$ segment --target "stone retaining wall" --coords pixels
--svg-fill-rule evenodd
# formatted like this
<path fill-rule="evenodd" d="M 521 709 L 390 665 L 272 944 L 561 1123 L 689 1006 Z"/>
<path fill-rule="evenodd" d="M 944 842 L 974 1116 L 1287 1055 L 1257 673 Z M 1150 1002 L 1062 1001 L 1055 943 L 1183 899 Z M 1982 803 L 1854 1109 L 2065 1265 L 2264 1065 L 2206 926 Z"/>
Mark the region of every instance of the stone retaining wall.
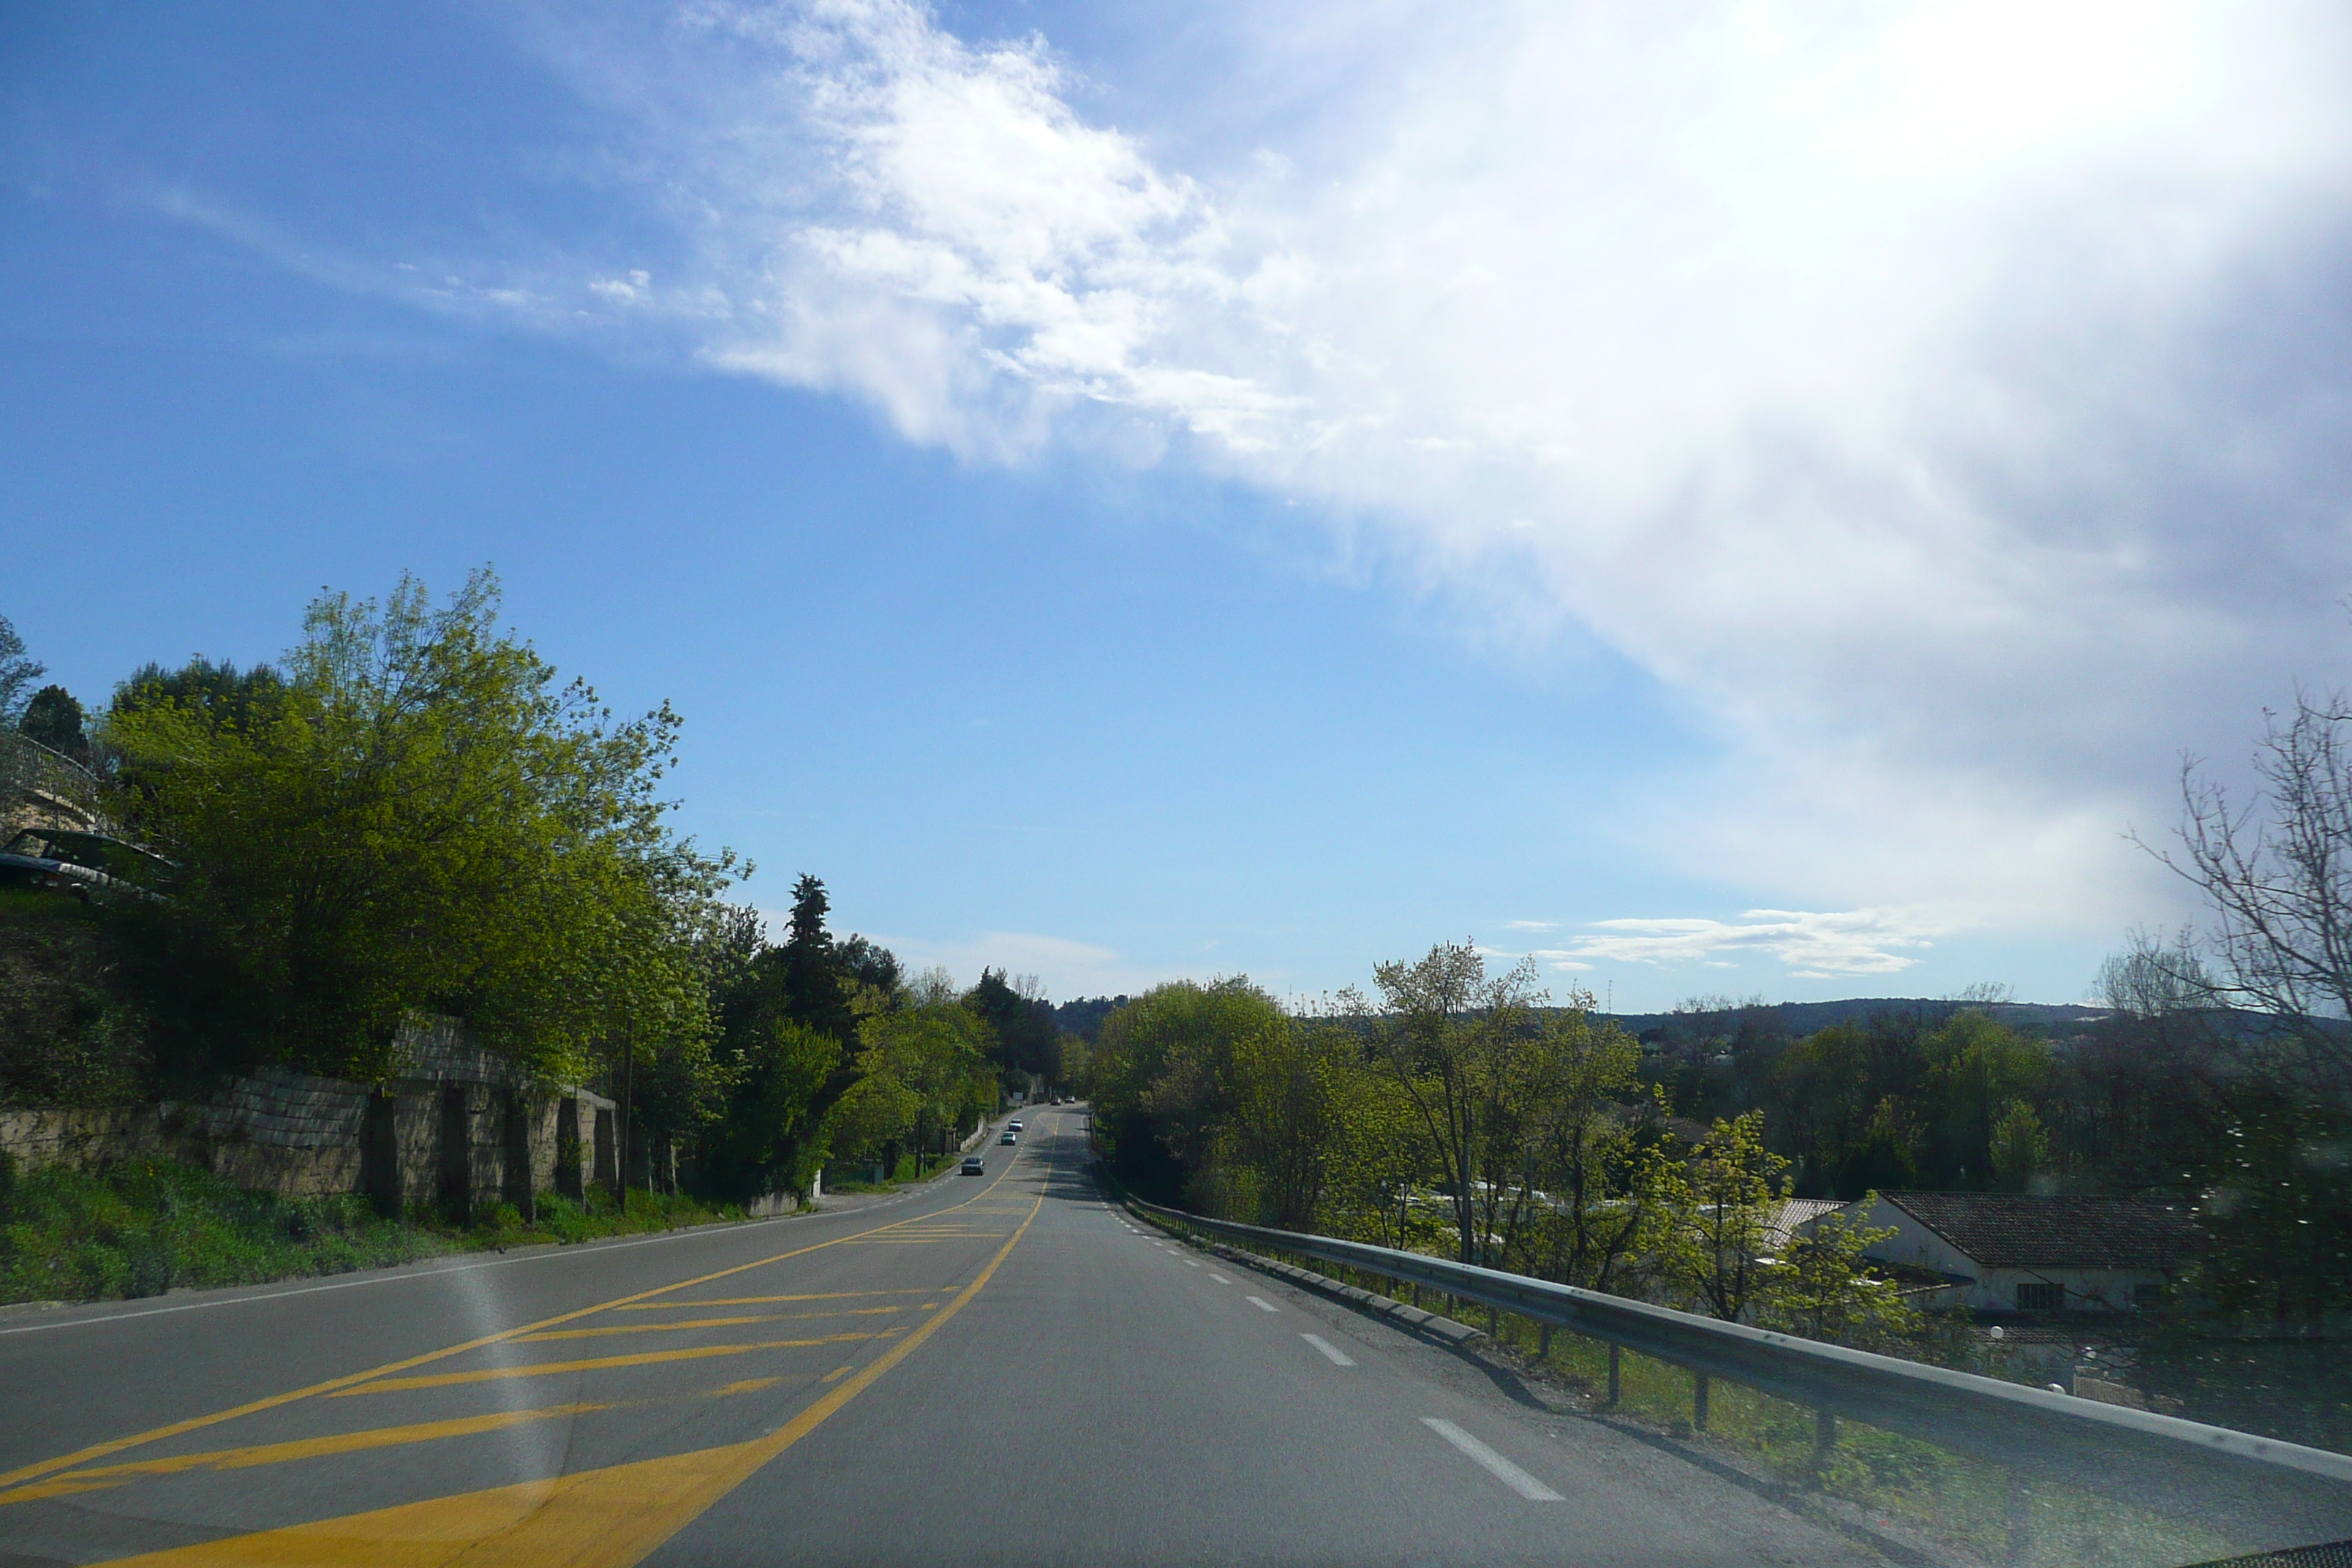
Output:
<path fill-rule="evenodd" d="M 365 1193 L 389 1212 L 410 1203 L 440 1203 L 461 1221 L 478 1204 L 503 1200 L 530 1215 L 536 1194 L 552 1192 L 578 1198 L 590 1180 L 611 1184 L 618 1164 L 613 1149 L 614 1101 L 575 1087 L 549 1093 L 516 1082 L 494 1057 L 466 1040 L 453 1024 L 404 1033 L 409 1072 L 384 1089 L 273 1068 L 220 1079 L 210 1100 L 101 1109 L 0 1110 L 0 1148 L 25 1172 L 59 1165 L 90 1171 L 126 1159 L 165 1156 L 201 1165 L 237 1186 L 299 1196 Z"/>

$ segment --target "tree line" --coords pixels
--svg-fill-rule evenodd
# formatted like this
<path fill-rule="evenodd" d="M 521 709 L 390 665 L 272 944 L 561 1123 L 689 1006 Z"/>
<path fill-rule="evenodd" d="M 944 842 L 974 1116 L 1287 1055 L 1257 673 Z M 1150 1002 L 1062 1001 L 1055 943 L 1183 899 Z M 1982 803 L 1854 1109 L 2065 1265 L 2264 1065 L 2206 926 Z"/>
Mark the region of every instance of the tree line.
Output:
<path fill-rule="evenodd" d="M 1107 1016 L 1089 1062 L 1097 1138 L 1120 1180 L 1148 1196 L 1205 1213 L 1451 1255 L 1463 1261 L 1868 1343 L 1912 1331 L 1916 1319 L 1897 1290 L 1862 1263 L 1861 1249 L 1885 1233 L 1833 1221 L 1812 1234 L 1790 1234 L 1775 1226 L 1791 1187 L 1788 1160 L 1765 1144 L 1762 1116 L 1751 1110 L 1694 1127 L 1643 1075 L 1641 1045 L 1577 993 L 1560 1005 L 1540 991 L 1530 963 L 1496 973 L 1473 944 L 1440 942 L 1423 958 L 1378 965 L 1375 998 L 1349 991 L 1308 1010 L 1290 1011 L 1245 978 L 1160 985 Z"/>
<path fill-rule="evenodd" d="M 527 1083 L 591 1085 L 625 1103 L 629 1163 L 642 1181 L 656 1149 L 683 1152 L 690 1181 L 715 1198 L 802 1190 L 826 1161 L 882 1163 L 941 1152 L 1007 1093 L 1060 1081 L 1064 1037 L 1035 984 L 991 969 L 966 990 L 940 970 L 910 974 L 879 944 L 830 932 L 824 883 L 802 876 L 781 942 L 734 893 L 753 867 L 675 831 L 662 784 L 677 764 L 682 721 L 668 705 L 624 717 L 499 624 L 499 583 L 485 570 L 439 604 L 410 577 L 380 603 L 330 592 L 310 605 L 299 640 L 278 663 L 244 669 L 203 658 L 136 669 L 94 714 L 41 676 L 12 626 L 0 618 L 0 717 L 13 735 L 95 780 L 109 830 L 174 862 L 165 898 L 13 900 L 7 963 L 26 971 L 30 998 L 0 1058 L 0 1102 L 73 1103 L 197 1092 L 208 1076 L 272 1063 L 373 1085 L 399 1078 L 404 1025 L 424 1016 L 453 1016 Z M 75 953 L 101 955 L 69 973 L 40 973 Z"/>
<path fill-rule="evenodd" d="M 1417 1247 L 1579 1285 L 1848 1333 L 1887 1332 L 1903 1316 L 1858 1264 L 1867 1235 L 1836 1224 L 1794 1238 L 1768 1220 L 1792 1195 L 1849 1200 L 1898 1188 L 2125 1194 L 2156 1198 L 2194 1213 L 2200 1250 L 2180 1282 L 2215 1308 L 2313 1322 L 2352 1300 L 2352 698 L 2299 689 L 2291 709 L 2267 717 L 2252 758 L 2252 789 L 2232 792 L 2193 760 L 2182 765 L 2178 830 L 2147 850 L 2194 889 L 2207 918 L 2171 935 L 2137 931 L 2103 964 L 2093 991 L 2104 1012 L 2072 1023 L 2011 1006 L 2006 987 L 1977 986 L 1940 1005 L 1891 1007 L 1793 1037 L 1762 1003 L 1697 998 L 1636 1039 L 1594 1012 L 1589 994 L 1551 1005 L 1526 964 L 1496 975 L 1468 942 L 1376 968 L 1374 998 L 1351 992 L 1295 1015 L 1244 978 L 1160 987 L 1102 1016 L 1090 1075 L 1101 1140 L 1121 1178 L 1146 1194 L 1214 1213 Z"/>

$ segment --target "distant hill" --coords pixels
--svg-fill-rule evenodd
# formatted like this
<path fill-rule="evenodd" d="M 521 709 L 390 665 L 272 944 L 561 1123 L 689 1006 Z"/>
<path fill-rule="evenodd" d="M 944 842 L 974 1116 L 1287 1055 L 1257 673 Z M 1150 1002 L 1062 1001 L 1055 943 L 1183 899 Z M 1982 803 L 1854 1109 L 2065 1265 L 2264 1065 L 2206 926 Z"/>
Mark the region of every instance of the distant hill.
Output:
<path fill-rule="evenodd" d="M 1729 1009 L 1735 1029 L 1741 1021 L 1752 1023 L 1767 1032 L 1799 1038 L 1841 1023 L 1863 1021 L 1880 1014 L 1913 1015 L 1937 1022 L 1971 1006 L 2013 1026 L 2061 1027 L 2103 1016 L 2106 1010 L 2087 1005 L 2006 1003 L 1984 1005 L 1943 999 L 1885 997 L 1769 1005 Z M 1130 1000 L 1124 995 L 1071 1000 L 1053 1008 L 1055 1022 L 1063 1029 L 1091 1040 L 1097 1037 L 1103 1017 Z M 1674 1027 L 1678 1016 L 1668 1013 L 1606 1015 L 1634 1037 Z"/>
<path fill-rule="evenodd" d="M 1799 1038 L 1839 1024 L 1864 1021 L 1875 1015 L 1902 1014 L 1938 1021 L 1972 1006 L 2008 1025 L 2051 1026 L 2079 1023 L 2105 1016 L 2106 1009 L 2086 1005 L 2010 1003 L 1980 1004 L 1927 998 L 1857 998 L 1821 1002 L 1789 1002 L 1728 1010 L 1735 1020 L 1748 1020 L 1773 1032 Z M 1677 1016 L 1667 1012 L 1608 1016 L 1633 1036 L 1673 1027 Z"/>

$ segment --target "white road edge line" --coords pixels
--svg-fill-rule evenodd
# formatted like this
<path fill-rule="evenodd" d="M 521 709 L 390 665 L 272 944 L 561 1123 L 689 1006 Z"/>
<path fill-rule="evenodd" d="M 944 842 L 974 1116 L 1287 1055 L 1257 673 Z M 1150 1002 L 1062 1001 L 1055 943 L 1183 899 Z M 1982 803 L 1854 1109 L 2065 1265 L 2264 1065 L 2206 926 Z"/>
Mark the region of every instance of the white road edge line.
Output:
<path fill-rule="evenodd" d="M 1313 1333 L 1302 1333 L 1300 1337 L 1337 1366 L 1350 1367 L 1356 1364 L 1352 1359 L 1331 1343 Z"/>
<path fill-rule="evenodd" d="M 1526 1500 L 1538 1502 L 1562 1501 L 1566 1499 L 1488 1446 L 1450 1422 L 1432 1417 L 1423 1417 L 1421 1422 L 1472 1460 L 1481 1466 Z"/>
<path fill-rule="evenodd" d="M 1279 1309 L 1261 1297 L 1252 1295 L 1245 1299 L 1263 1310 L 1271 1313 L 1278 1312 Z"/>

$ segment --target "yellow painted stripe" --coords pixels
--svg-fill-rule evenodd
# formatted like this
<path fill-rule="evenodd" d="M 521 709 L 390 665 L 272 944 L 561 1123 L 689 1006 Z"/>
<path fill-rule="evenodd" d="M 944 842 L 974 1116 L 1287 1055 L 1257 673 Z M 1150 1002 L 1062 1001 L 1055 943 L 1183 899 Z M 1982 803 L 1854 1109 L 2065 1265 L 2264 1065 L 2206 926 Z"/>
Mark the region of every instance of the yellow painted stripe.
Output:
<path fill-rule="evenodd" d="M 199 1469 L 237 1469 L 403 1445 L 425 1443 L 499 1430 L 531 1422 L 606 1410 L 612 1406 L 599 1404 L 571 1404 L 551 1407 L 374 1429 L 246 1447 L 219 1450 L 70 1471 L 47 1481 L 0 1492 L 0 1504 L 14 1504 L 115 1486 L 139 1477 L 177 1474 Z"/>
<path fill-rule="evenodd" d="M 349 1387 L 361 1383 L 667 1294 L 746 1272 L 932 1217 L 923 1215 L 822 1242 L 551 1317 L 378 1366 L 107 1441 L 0 1474 L 0 1489 L 134 1447 Z M 1004 1178 L 1002 1174 L 966 1204 L 985 1198 Z M 938 1212 L 954 1212 L 966 1205 Z"/>
<path fill-rule="evenodd" d="M 632 1568 L 758 1470 L 812 1432 L 903 1360 L 985 1286 L 1029 1226 L 1026 1221 L 948 1308 L 772 1433 L 748 1442 L 210 1542 L 118 1561 L 115 1568 L 451 1568 L 466 1563 L 574 1568 Z"/>
<path fill-rule="evenodd" d="M 786 1348 L 802 1348 L 890 1337 L 893 1331 L 878 1332 L 847 1332 L 814 1338 L 687 1348 L 625 1355 L 483 1369 L 383 1380 L 336 1393 L 328 1397 L 341 1399 L 388 1393 L 703 1359 Z"/>
<path fill-rule="evenodd" d="M 632 1302 L 611 1310 L 623 1311 L 646 1311 L 854 1299 L 867 1297 L 929 1293 L 926 1289 L 915 1289 L 793 1294 L 656 1302 Z"/>
<path fill-rule="evenodd" d="M 661 1322 L 633 1323 L 586 1329 L 555 1331 L 521 1336 L 515 1343 L 548 1342 L 633 1334 L 671 1332 L 767 1321 L 806 1321 L 851 1315 L 880 1315 L 905 1311 L 904 1305 L 799 1313 L 758 1314 Z"/>

